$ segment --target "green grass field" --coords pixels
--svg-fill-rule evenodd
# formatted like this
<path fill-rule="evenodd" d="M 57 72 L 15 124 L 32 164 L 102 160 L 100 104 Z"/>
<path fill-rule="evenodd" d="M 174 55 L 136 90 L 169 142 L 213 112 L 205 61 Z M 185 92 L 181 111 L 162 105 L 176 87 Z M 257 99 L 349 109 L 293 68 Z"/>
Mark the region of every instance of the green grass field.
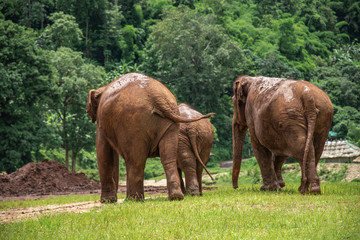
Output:
<path fill-rule="evenodd" d="M 12 223 L 0 224 L 0 239 L 360 239 L 360 182 L 350 183 L 321 183 L 323 195 L 301 195 L 297 192 L 298 184 L 288 184 L 282 192 L 263 192 L 259 191 L 260 184 L 253 184 L 240 185 L 239 189 L 235 190 L 228 186 L 219 186 L 217 190 L 206 191 L 202 197 L 196 197 L 186 196 L 184 200 L 171 202 L 164 196 L 153 197 L 143 202 L 125 202 L 121 204 L 103 205 L 89 212 L 80 214 L 70 213 L 47 215 L 32 219 Z M 97 200 L 99 196 L 77 197 L 72 195 L 67 201 L 66 197 L 60 197 L 43 200 L 26 201 L 22 206 L 54 204 L 79 201 Z M 0 202 L 0 209 L 20 207 L 6 202 Z"/>

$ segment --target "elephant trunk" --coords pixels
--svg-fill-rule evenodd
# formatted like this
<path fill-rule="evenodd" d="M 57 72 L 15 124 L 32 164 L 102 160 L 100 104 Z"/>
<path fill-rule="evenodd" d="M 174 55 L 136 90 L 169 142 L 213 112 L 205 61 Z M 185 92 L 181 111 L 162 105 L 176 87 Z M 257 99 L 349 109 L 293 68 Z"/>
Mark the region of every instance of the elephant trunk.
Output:
<path fill-rule="evenodd" d="M 233 130 L 232 128 L 233 134 L 233 168 L 232 177 L 233 187 L 234 189 L 238 188 L 238 179 L 241 166 L 243 149 L 244 141 L 246 135 L 247 127 L 241 126 L 233 121 Z"/>

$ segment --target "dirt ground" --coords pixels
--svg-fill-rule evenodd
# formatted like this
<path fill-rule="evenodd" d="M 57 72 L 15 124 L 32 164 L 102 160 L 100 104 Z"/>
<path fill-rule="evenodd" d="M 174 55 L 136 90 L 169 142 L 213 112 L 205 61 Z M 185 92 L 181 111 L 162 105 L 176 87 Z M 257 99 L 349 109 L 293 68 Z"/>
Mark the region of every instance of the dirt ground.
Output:
<path fill-rule="evenodd" d="M 84 173 L 75 173 L 68 171 L 66 167 L 62 164 L 53 160 L 46 159 L 38 163 L 30 163 L 10 174 L 4 173 L 0 174 L 0 201 L 17 200 L 23 200 L 38 199 L 56 195 L 64 195 L 96 194 L 100 196 L 100 184 L 85 177 Z M 51 205 L 36 207 L 0 211 L 0 223 L 16 221 L 39 216 L 45 214 L 51 214 L 65 212 L 70 212 L 79 213 L 86 212 L 102 204 L 98 201 L 93 202 L 86 202 L 57 205 Z M 167 193 L 166 180 L 156 181 L 152 180 L 144 181 L 144 191 L 148 194 L 154 194 Z M 121 183 L 117 192 L 126 194 L 126 186 Z M 215 188 L 203 187 L 204 190 L 211 190 Z M 118 200 L 118 204 L 123 202 L 123 200 Z"/>

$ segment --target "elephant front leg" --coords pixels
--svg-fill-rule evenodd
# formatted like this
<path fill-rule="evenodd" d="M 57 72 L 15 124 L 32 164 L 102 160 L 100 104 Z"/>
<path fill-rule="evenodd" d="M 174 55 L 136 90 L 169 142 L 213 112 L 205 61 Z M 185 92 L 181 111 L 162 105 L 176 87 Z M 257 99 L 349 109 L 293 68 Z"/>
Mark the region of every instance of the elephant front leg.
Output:
<path fill-rule="evenodd" d="M 110 203 L 117 202 L 117 185 L 114 178 L 114 173 L 118 173 L 118 171 L 114 170 L 114 166 L 118 167 L 118 163 L 115 162 L 116 157 L 113 150 L 107 141 L 103 137 L 102 139 L 101 133 L 97 133 L 96 141 L 96 145 L 97 159 L 100 178 L 101 186 L 101 203 Z"/>
<path fill-rule="evenodd" d="M 183 200 L 184 196 L 181 190 L 180 179 L 179 174 L 177 168 L 177 153 L 178 147 L 179 125 L 177 124 L 172 124 L 163 136 L 159 143 L 159 151 L 162 164 L 166 175 L 169 200 Z"/>
<path fill-rule="evenodd" d="M 254 152 L 254 154 L 258 162 L 263 180 L 263 186 L 259 189 L 264 190 L 270 190 L 274 191 L 281 190 L 281 188 L 277 180 L 277 179 L 274 167 L 274 161 L 272 153 L 266 148 L 259 143 L 258 141 L 254 140 L 252 140 L 252 145 Z"/>

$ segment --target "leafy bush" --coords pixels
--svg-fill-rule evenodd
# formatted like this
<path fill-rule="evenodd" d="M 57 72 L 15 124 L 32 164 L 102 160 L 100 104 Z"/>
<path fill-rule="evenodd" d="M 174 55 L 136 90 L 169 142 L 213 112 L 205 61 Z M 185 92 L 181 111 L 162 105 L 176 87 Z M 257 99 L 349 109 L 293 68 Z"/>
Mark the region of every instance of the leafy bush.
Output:
<path fill-rule="evenodd" d="M 147 160 L 145 168 L 145 173 L 144 177 L 145 179 L 149 179 L 161 176 L 165 174 L 164 171 L 160 158 L 149 158 L 151 159 L 147 159 Z"/>
<path fill-rule="evenodd" d="M 325 167 L 327 166 L 325 165 L 321 165 L 319 175 L 321 180 L 325 181 L 334 182 L 339 182 L 343 180 L 345 178 L 347 169 L 347 165 L 343 164 L 342 163 L 340 170 L 335 171 L 331 171 Z"/>

